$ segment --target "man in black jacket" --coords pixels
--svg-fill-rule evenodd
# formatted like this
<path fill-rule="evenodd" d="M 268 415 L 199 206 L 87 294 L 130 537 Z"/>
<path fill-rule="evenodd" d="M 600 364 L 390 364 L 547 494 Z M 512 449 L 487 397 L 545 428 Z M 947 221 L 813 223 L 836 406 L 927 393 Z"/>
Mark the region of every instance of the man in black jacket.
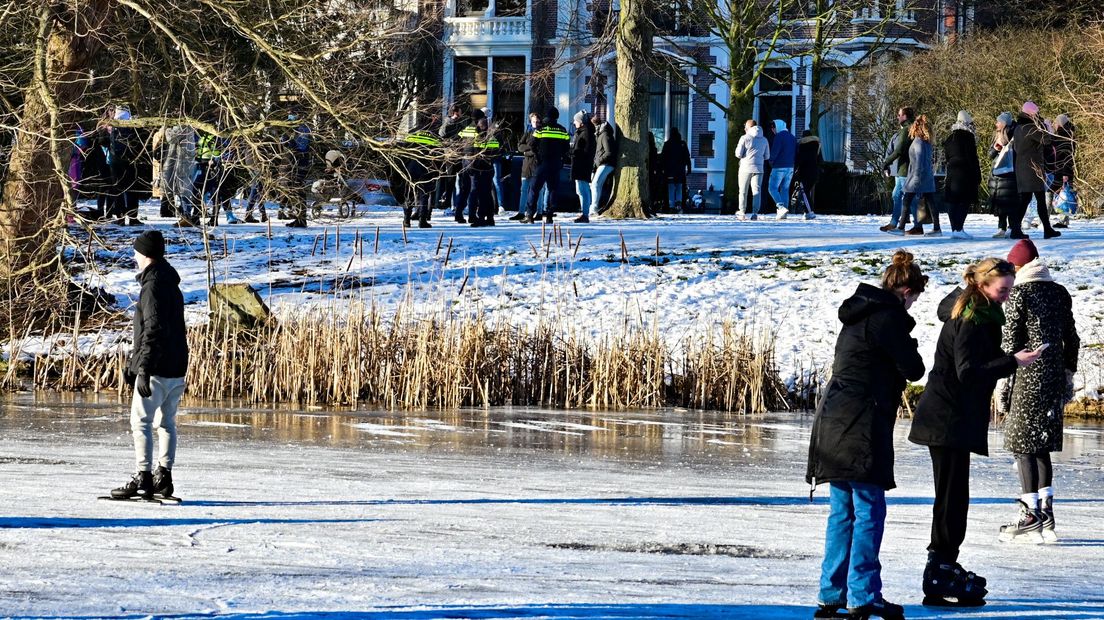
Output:
<path fill-rule="evenodd" d="M 558 108 L 552 107 L 538 129 L 534 132 L 537 169 L 536 175 L 529 189 L 527 200 L 527 211 L 531 214 L 536 212 L 537 201 L 542 190 L 547 187 L 549 195 L 549 206 L 545 213 L 545 222 L 552 223 L 557 198 L 560 172 L 564 164 L 570 140 L 570 136 L 564 127 L 558 123 L 559 113 Z"/>
<path fill-rule="evenodd" d="M 152 230 L 141 233 L 134 241 L 135 259 L 138 265 L 141 290 L 133 321 L 134 347 L 126 367 L 127 380 L 134 386 L 131 410 L 131 426 L 135 445 L 136 473 L 127 484 L 110 492 L 114 499 L 128 499 L 138 496 L 151 500 L 155 493 L 167 498 L 173 494 L 171 471 L 174 463 L 177 439 L 175 419 L 177 408 L 184 391 L 188 357 L 182 294 L 179 287 L 180 279 L 176 271 L 164 258 L 165 242 L 160 231 Z M 151 474 L 153 451 L 152 430 L 157 427 L 159 442 L 158 467 Z"/>

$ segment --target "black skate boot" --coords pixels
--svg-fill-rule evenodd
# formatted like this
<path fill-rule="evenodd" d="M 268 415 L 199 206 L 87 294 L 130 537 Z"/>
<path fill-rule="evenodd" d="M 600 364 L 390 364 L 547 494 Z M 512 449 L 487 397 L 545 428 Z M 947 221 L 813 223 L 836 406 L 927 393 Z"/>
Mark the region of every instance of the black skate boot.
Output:
<path fill-rule="evenodd" d="M 1042 518 L 1042 528 L 1041 533 L 1044 543 L 1054 543 L 1059 540 L 1055 533 L 1055 523 L 1053 509 L 1053 497 L 1048 497 L 1040 500 L 1041 505 L 1040 510 Z"/>
<path fill-rule="evenodd" d="M 989 593 L 986 589 L 987 581 L 974 573 L 965 570 L 956 562 L 941 561 L 932 553 L 929 557 L 923 576 L 924 606 L 972 607 L 985 605 L 984 597 Z"/>
<path fill-rule="evenodd" d="M 1042 532 L 1043 524 L 1042 516 L 1037 508 L 1029 506 L 1020 499 L 1018 503 L 1020 507 L 1019 518 L 1015 522 L 1001 526 L 998 540 L 1002 542 L 1011 542 L 1033 544 L 1039 544 L 1043 542 Z"/>
<path fill-rule="evenodd" d="M 837 604 L 819 604 L 813 615 L 813 619 L 830 618 L 848 618 L 849 616 L 845 605 Z"/>
<path fill-rule="evenodd" d="M 850 608 L 848 617 L 854 620 L 867 620 L 871 618 L 882 618 L 888 620 L 905 620 L 904 611 L 902 606 L 891 603 L 880 598 L 870 603 L 856 608 Z"/>
<path fill-rule="evenodd" d="M 111 490 L 111 497 L 115 499 L 129 499 L 140 496 L 145 499 L 152 499 L 154 490 L 153 480 L 150 472 L 137 472 L 128 483 L 121 487 Z"/>
<path fill-rule="evenodd" d="M 172 497 L 174 490 L 172 479 L 171 471 L 159 465 L 152 476 L 153 492 L 158 496 L 164 498 Z"/>

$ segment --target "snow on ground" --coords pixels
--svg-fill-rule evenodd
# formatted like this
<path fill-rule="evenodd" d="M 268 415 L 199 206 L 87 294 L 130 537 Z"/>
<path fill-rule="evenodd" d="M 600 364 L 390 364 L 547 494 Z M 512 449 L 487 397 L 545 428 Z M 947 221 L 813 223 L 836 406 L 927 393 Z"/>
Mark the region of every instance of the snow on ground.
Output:
<path fill-rule="evenodd" d="M 1013 241 L 990 238 L 997 221 L 990 215 L 971 215 L 966 225 L 974 240 L 896 237 L 877 231 L 885 216 L 820 216 L 817 220 L 763 218 L 755 222 L 714 215 L 668 215 L 652 221 L 598 221 L 588 225 L 572 224 L 570 215 L 559 216 L 560 238 L 546 251 L 541 236 L 553 234 L 551 227 L 517 224 L 500 215 L 495 228 L 469 228 L 437 212 L 430 230 L 411 229 L 403 242 L 399 209 L 374 207 L 352 221 L 324 219 L 305 229 L 288 229 L 274 219 L 270 241 L 265 224 L 225 225 L 213 230 L 211 272 L 215 281 L 249 282 L 280 314 L 333 303 L 335 298 L 366 301 L 388 312 L 408 301 L 424 312 L 484 313 L 496 319 L 528 324 L 550 318 L 595 335 L 642 322 L 657 326 L 669 341 L 676 344 L 693 331 L 729 320 L 775 333 L 779 368 L 784 379 L 830 365 L 838 325 L 836 309 L 861 281 L 876 283 L 895 248 L 912 250 L 933 280 L 913 310 L 923 357 L 932 359 L 940 324 L 935 315 L 936 304 L 960 282 L 965 265 L 986 256 L 1005 256 Z M 1104 380 L 1104 220 L 1076 220 L 1060 239 L 1043 241 L 1039 229 L 1030 230 L 1055 275 L 1072 293 L 1084 349 L 1077 387 L 1092 395 Z M 175 228 L 157 216 L 154 202 L 142 207 L 143 219 L 164 231 L 172 244 L 169 258 L 181 273 L 191 321 L 204 321 L 208 269 L 200 230 Z M 104 225 L 97 230 L 109 249 L 97 252 L 97 263 L 82 276 L 118 296 L 125 308 L 137 298 L 130 241 L 139 229 Z M 630 260 L 621 263 L 622 234 Z M 364 251 L 353 253 L 358 231 Z M 319 236 L 328 231 L 325 257 Z M 338 224 L 342 233 L 339 251 L 335 238 Z"/>
<path fill-rule="evenodd" d="M 183 506 L 163 506 L 97 501 L 94 497 L 123 482 L 132 461 L 124 406 L 108 398 L 17 395 L 0 404 L 0 617 L 93 618 L 210 617 L 239 619 L 372 618 L 689 618 L 780 619 L 812 617 L 827 508 L 823 487 L 811 504 L 803 479 L 809 416 L 728 417 L 692 411 L 626 412 L 554 412 L 522 409 L 399 414 L 185 407 L 180 414 L 181 443 L 174 475 Z M 885 598 L 906 605 L 908 618 L 1104 618 L 1101 510 L 1104 505 L 1104 429 L 1099 426 L 1070 426 L 1064 452 L 1056 456 L 1058 545 L 1034 546 L 997 543 L 997 528 L 1014 516 L 1015 474 L 998 432 L 991 433 L 992 458 L 974 458 L 971 521 L 961 561 L 990 579 L 989 605 L 961 612 L 921 607 L 920 587 L 933 499 L 927 451 L 906 442 L 907 422 L 896 433 L 897 489 L 891 492 L 882 556 Z"/>

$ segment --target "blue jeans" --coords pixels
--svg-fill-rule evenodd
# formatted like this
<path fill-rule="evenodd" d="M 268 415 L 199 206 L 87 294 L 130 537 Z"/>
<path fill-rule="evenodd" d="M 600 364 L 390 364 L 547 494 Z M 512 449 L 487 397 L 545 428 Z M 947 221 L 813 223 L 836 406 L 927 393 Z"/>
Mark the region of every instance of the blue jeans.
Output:
<path fill-rule="evenodd" d="M 581 213 L 583 217 L 588 217 L 592 200 L 591 192 L 590 181 L 576 180 L 574 182 L 577 195 L 579 197 Z"/>
<path fill-rule="evenodd" d="M 503 158 L 497 158 L 492 161 L 494 171 L 493 178 L 493 187 L 497 201 L 497 205 L 499 209 L 506 210 L 506 205 L 504 195 L 504 190 L 502 182 L 504 161 Z"/>
<path fill-rule="evenodd" d="M 518 213 L 527 213 L 527 207 L 529 191 L 532 179 L 524 176 L 520 181 L 520 194 L 518 206 Z M 548 197 L 547 188 L 543 188 L 538 203 L 538 210 L 528 213 L 535 218 L 539 214 L 543 214 L 544 210 L 547 206 Z"/>
<path fill-rule="evenodd" d="M 794 172 L 793 167 L 787 168 L 776 168 L 772 170 L 768 183 L 768 192 L 775 203 L 779 211 L 789 210 L 790 189 Z"/>
<path fill-rule="evenodd" d="M 668 204 L 670 208 L 679 212 L 682 212 L 683 208 L 682 204 L 683 198 L 683 183 L 668 183 Z"/>
<path fill-rule="evenodd" d="M 897 226 L 900 220 L 902 213 L 905 190 L 906 177 L 897 176 L 895 179 L 895 186 L 892 194 L 893 206 L 893 210 L 890 225 Z M 915 222 L 917 218 L 917 206 L 914 204 L 910 207 L 911 219 Z"/>
<path fill-rule="evenodd" d="M 592 204 L 596 213 L 598 212 L 601 202 L 604 186 L 608 176 L 614 171 L 614 167 L 609 165 L 599 165 L 592 178 L 591 186 Z"/>
<path fill-rule="evenodd" d="M 820 582 L 819 601 L 826 604 L 846 604 L 853 608 L 873 602 L 881 597 L 881 587 L 879 552 L 884 530 L 886 513 L 885 492 L 879 485 L 855 482 L 830 482 L 830 513 L 827 523 L 825 549 Z"/>

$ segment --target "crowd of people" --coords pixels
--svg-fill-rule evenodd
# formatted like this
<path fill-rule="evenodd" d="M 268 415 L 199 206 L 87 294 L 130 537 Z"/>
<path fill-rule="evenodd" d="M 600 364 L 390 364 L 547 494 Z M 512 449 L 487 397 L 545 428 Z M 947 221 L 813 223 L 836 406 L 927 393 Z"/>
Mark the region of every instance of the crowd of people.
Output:
<path fill-rule="evenodd" d="M 184 124 L 163 127 L 150 136 L 127 125 L 132 112 L 122 106 L 110 108 L 91 131 L 77 126 L 69 171 L 74 194 L 97 201 L 91 217 L 138 225 L 138 204 L 159 190 L 162 217 L 178 216 L 182 225 L 217 225 L 221 211 L 228 223 L 267 221 L 266 200 L 277 200 L 289 226 L 306 226 L 308 183 L 316 152 L 326 151 L 320 186 L 357 198 L 349 187 L 344 153 L 316 146 L 310 127 L 293 112 L 287 114 L 287 130 L 270 132 L 260 144 L 203 132 Z M 490 108 L 468 110 L 453 104 L 444 119 L 430 117 L 400 140 L 402 154 L 390 177 L 392 189 L 404 209 L 404 225 L 428 227 L 434 209 L 449 210 L 456 221 L 477 226 L 495 226 L 495 217 L 516 202 L 518 211 L 510 219 L 524 222 L 551 221 L 559 204 L 571 197 L 561 195 L 561 173 L 565 168 L 579 206 L 578 224 L 600 216 L 613 199 L 611 177 L 617 170 L 619 140 L 617 128 L 603 118 L 581 110 L 572 116 L 570 129 L 560 124 L 557 107 L 541 115 L 530 112 L 525 130 L 519 137 L 491 116 Z M 936 151 L 930 118 L 904 106 L 898 110 L 899 129 L 892 139 L 880 167 L 894 182 L 891 219 L 881 230 L 895 235 L 942 236 L 941 210 L 945 207 L 953 238 L 972 238 L 964 229 L 968 212 L 979 203 L 982 172 L 974 119 L 962 110 Z M 997 116 L 988 155 L 992 162 L 988 183 L 989 206 L 1000 222 L 995 236 L 1022 240 L 1035 219 L 1027 214 L 1033 202 L 1045 239 L 1058 237 L 1077 201 L 1074 184 L 1075 126 L 1064 113 L 1052 121 L 1043 117 L 1037 105 L 1027 101 L 1016 118 L 1008 111 Z M 746 121 L 744 133 L 734 148 L 738 163 L 738 217 L 756 220 L 761 215 L 763 182 L 781 220 L 796 208 L 812 219 L 823 158 L 819 139 L 807 129 L 798 140 L 782 119 L 774 119 L 770 138 L 754 119 Z M 679 212 L 704 200 L 700 192 L 688 197 L 687 185 L 692 169 L 691 151 L 679 130 L 673 127 L 660 149 L 649 135 L 648 176 L 653 201 L 645 210 Z M 522 160 L 517 184 L 506 182 L 513 173 L 510 157 L 515 150 Z M 257 158 L 276 163 L 277 175 L 258 173 Z M 246 203 L 242 221 L 232 212 L 235 197 Z M 939 169 L 946 171 L 942 191 L 936 183 Z"/>
<path fill-rule="evenodd" d="M 1035 102 L 1024 102 L 1018 117 L 1004 111 L 996 117 L 994 133 L 988 155 L 992 163 L 988 186 L 991 211 L 998 216 L 999 222 L 994 238 L 1027 239 L 1023 225 L 1033 202 L 1046 239 L 1060 237 L 1059 228 L 1066 228 L 1076 195 L 1074 185 L 1075 127 L 1067 115 L 1061 114 L 1052 121 L 1043 117 Z M 911 107 L 901 107 L 896 115 L 901 128 L 890 142 L 882 167 L 886 175 L 894 178 L 892 219 L 880 229 L 891 234 L 942 236 L 934 162 L 933 129 L 926 115 L 917 116 Z M 982 174 L 978 153 L 975 123 L 969 112 L 962 110 L 942 144 L 946 172 L 942 203 L 946 205 L 953 238 L 968 239 L 972 236 L 963 229 L 970 207 L 978 203 Z M 1052 209 L 1060 218 L 1052 225 L 1050 218 Z M 931 223 L 931 230 L 925 233 L 924 226 Z M 927 211 L 920 211 L 921 199 Z"/>
<path fill-rule="evenodd" d="M 96 200 L 96 208 L 84 215 L 93 220 L 108 220 L 120 225 L 140 225 L 138 207 L 140 201 L 150 199 L 156 191 L 160 193 L 160 216 L 177 218 L 180 226 L 195 226 L 205 220 L 208 226 L 216 226 L 221 211 L 229 224 L 241 221 L 233 214 L 233 200 L 240 195 L 246 200 L 244 222 L 264 222 L 268 217 L 263 199 L 280 194 L 288 205 L 279 211 L 290 220 L 289 226 L 306 227 L 306 178 L 311 165 L 312 137 L 310 127 L 293 112 L 287 114 L 287 125 L 293 129 L 267 136 L 265 141 L 250 142 L 242 138 L 226 138 L 183 124 L 162 127 L 152 133 L 126 124 L 134 118 L 126 106 L 109 106 L 92 128 L 76 125 L 69 167 L 70 188 L 74 198 Z M 276 163 L 279 173 L 266 182 L 257 165 L 258 155 Z M 327 153 L 327 173 L 339 172 L 340 162 Z M 210 122 L 217 125 L 217 118 L 211 117 Z M 259 221 L 253 214 L 259 210 Z"/>
<path fill-rule="evenodd" d="M 967 528 L 971 453 L 988 456 L 988 430 L 995 391 L 998 410 L 1005 416 L 1005 449 L 1014 455 L 1021 483 L 1017 518 L 996 532 L 998 540 L 1037 543 L 1056 541 L 1054 505 L 1055 489 L 1050 453 L 1062 449 L 1063 409 L 1071 398 L 1080 344 L 1067 289 L 1055 282 L 1033 243 L 1023 238 L 1012 247 L 1006 259 L 988 258 L 967 267 L 961 286 L 940 302 L 937 315 L 943 324 L 925 389 L 916 407 L 909 440 L 929 449 L 935 490 L 930 539 L 922 586 L 925 606 L 976 606 L 984 604 L 988 581 L 958 563 Z M 904 619 L 904 608 L 883 599 L 879 553 L 887 514 L 885 492 L 895 487 L 893 472 L 893 427 L 906 385 L 924 376 L 925 365 L 911 332 L 916 323 L 908 312 L 929 282 L 911 253 L 900 249 L 884 272 L 880 288 L 864 283 L 840 306 L 838 316 L 843 325 L 838 337 L 832 374 L 816 413 L 810 442 L 807 482 L 830 484 L 830 507 L 816 618 L 838 617 Z"/>

